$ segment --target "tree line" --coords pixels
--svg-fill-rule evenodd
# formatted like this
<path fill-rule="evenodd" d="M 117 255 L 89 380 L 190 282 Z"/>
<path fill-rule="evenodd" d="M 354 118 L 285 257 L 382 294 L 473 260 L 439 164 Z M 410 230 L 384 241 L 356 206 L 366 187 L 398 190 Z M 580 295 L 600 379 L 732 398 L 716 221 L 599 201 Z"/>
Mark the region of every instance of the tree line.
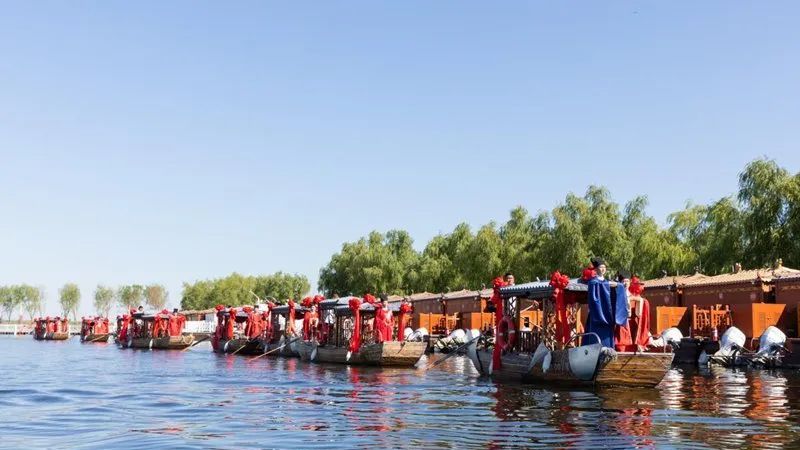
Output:
<path fill-rule="evenodd" d="M 800 173 L 793 174 L 770 159 L 756 159 L 745 166 L 738 179 L 738 192 L 706 205 L 687 203 L 684 209 L 670 214 L 664 227 L 646 213 L 647 196 L 639 196 L 622 205 L 615 202 L 606 187 L 590 186 L 582 197 L 571 193 L 555 208 L 532 215 L 523 207 L 514 208 L 505 224 L 490 222 L 474 230 L 466 223 L 458 224 L 452 232 L 434 236 L 421 251 L 414 250 L 412 237 L 405 230 L 391 230 L 384 234 L 374 231 L 354 242 L 347 242 L 320 271 L 319 289 L 326 294 L 376 292 L 403 294 L 426 291 L 435 292 L 480 287 L 499 274 L 510 271 L 520 280 L 547 279 L 555 269 L 573 276 L 579 275 L 593 255 L 605 257 L 610 270 L 627 269 L 644 278 L 698 271 L 708 274 L 723 273 L 738 261 L 746 267 L 764 267 L 781 258 L 786 266 L 800 267 Z"/>
<path fill-rule="evenodd" d="M 99 315 L 107 317 L 114 303 L 125 309 L 136 308 L 140 305 L 147 305 L 151 308 L 157 310 L 163 309 L 166 305 L 168 300 L 168 293 L 165 287 L 159 284 L 142 285 L 135 284 L 121 286 L 116 289 L 103 285 L 97 285 L 94 294 L 94 311 Z M 6 286 L 0 286 L 0 307 L 8 321 L 18 311 L 27 313 L 30 319 L 44 315 L 44 306 L 46 302 L 46 293 L 43 287 L 36 287 L 25 284 Z M 75 283 L 66 283 L 59 291 L 60 317 L 71 317 L 76 321 L 81 299 L 81 291 Z"/>
<path fill-rule="evenodd" d="M 268 300 L 278 304 L 283 304 L 290 298 L 297 299 L 307 293 L 311 289 L 307 276 L 278 272 L 270 275 L 254 276 L 246 276 L 235 273 L 225 277 L 208 280 L 202 280 L 191 283 L 184 282 L 181 306 L 183 310 L 199 310 L 211 308 L 218 304 L 236 306 L 253 304 L 257 301 L 256 296 L 262 300 Z"/>

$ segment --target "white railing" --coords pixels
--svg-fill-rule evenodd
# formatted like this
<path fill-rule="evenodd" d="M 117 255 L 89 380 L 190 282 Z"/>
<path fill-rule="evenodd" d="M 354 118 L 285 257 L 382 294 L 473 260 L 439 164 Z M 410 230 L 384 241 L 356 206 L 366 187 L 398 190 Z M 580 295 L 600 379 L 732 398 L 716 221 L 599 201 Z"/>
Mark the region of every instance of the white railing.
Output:
<path fill-rule="evenodd" d="M 186 321 L 185 324 L 184 332 L 189 333 L 213 333 L 216 328 L 216 321 Z"/>
<path fill-rule="evenodd" d="M 0 334 L 5 335 L 18 335 L 29 334 L 32 330 L 32 326 L 29 324 L 0 324 Z"/>

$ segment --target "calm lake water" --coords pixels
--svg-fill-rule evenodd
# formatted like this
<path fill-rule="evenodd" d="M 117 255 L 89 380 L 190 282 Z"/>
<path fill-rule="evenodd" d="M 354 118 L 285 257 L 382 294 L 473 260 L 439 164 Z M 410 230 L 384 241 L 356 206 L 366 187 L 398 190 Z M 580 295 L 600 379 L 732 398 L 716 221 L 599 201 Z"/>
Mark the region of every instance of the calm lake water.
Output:
<path fill-rule="evenodd" d="M 620 448 L 800 448 L 800 373 L 784 371 L 719 371 L 673 370 L 657 389 L 562 390 L 520 385 L 500 385 L 478 377 L 466 358 L 456 357 L 425 373 L 413 370 L 361 368 L 304 363 L 296 359 L 264 358 L 249 362 L 248 357 L 212 354 L 206 342 L 186 352 L 119 350 L 112 344 L 81 344 L 77 338 L 62 342 L 38 342 L 29 337 L 0 337 L 0 448 L 337 448 L 496 448 L 519 447 Z"/>

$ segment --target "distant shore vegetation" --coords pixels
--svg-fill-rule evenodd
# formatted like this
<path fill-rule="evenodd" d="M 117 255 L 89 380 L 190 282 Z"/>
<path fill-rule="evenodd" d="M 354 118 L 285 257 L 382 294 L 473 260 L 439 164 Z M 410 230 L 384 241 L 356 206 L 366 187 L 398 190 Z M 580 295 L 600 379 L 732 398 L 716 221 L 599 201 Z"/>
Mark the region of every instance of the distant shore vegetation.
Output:
<path fill-rule="evenodd" d="M 532 216 L 524 207 L 514 208 L 505 224 L 490 222 L 473 231 L 468 223 L 458 224 L 452 232 L 435 236 L 419 251 L 414 250 L 412 237 L 405 230 L 375 231 L 354 242 L 347 242 L 320 271 L 319 290 L 327 294 L 342 293 L 384 292 L 403 295 L 414 292 L 441 292 L 465 288 L 476 289 L 500 274 L 511 270 L 519 281 L 546 279 L 555 270 L 577 277 L 593 255 L 603 256 L 612 270 L 627 269 L 644 278 L 699 271 L 709 274 L 727 272 L 737 261 L 747 267 L 764 267 L 781 258 L 786 266 L 800 267 L 800 173 L 794 175 L 771 159 L 755 159 L 739 174 L 737 194 L 706 204 L 687 203 L 685 209 L 670 214 L 664 227 L 646 213 L 647 196 L 639 196 L 622 205 L 615 203 L 606 187 L 590 186 L 582 197 L 569 193 L 563 202 L 550 211 L 541 211 Z"/>
<path fill-rule="evenodd" d="M 306 276 L 302 275 L 279 272 L 270 275 L 254 276 L 247 276 L 234 273 L 226 277 L 209 280 L 202 280 L 191 283 L 184 282 L 181 308 L 185 310 L 201 310 L 211 308 L 218 304 L 236 306 L 253 304 L 259 300 L 270 301 L 276 304 L 283 304 L 290 298 L 298 298 L 309 292 L 310 284 Z"/>

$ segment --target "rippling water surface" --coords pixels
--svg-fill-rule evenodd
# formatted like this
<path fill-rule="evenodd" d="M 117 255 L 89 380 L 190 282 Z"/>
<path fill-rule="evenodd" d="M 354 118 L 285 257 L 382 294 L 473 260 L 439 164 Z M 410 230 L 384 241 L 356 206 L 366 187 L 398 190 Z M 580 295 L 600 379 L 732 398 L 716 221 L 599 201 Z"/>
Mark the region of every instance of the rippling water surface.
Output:
<path fill-rule="evenodd" d="M 39 342 L 29 337 L 0 337 L 0 447 L 7 448 L 300 448 L 320 447 L 346 449 L 364 447 L 482 448 L 533 447 L 606 448 L 800 448 L 800 375 L 787 371 L 721 371 L 672 370 L 657 389 L 568 390 L 517 385 L 501 385 L 477 377 L 468 360 L 457 356 L 431 370 L 358 368 L 306 363 L 296 360 L 214 355 L 205 343 L 186 352 L 119 350 L 112 344 L 80 344 L 77 338 L 62 342 Z"/>

